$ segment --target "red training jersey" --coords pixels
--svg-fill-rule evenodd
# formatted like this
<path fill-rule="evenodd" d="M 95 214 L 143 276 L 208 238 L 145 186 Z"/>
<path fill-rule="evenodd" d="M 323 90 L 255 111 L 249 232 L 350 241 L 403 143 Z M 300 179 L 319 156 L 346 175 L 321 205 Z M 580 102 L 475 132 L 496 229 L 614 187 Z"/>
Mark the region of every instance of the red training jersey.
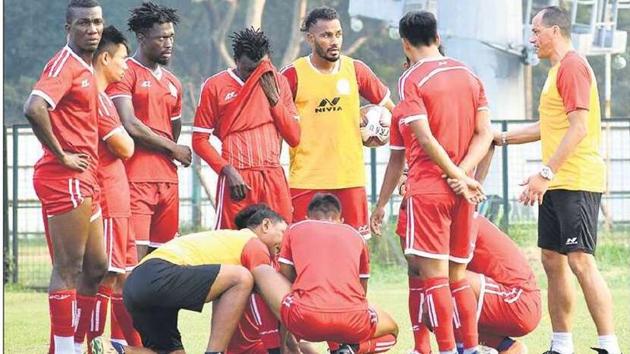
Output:
<path fill-rule="evenodd" d="M 110 85 L 106 91 L 110 98 L 126 97 L 132 99 L 135 115 L 140 121 L 151 129 L 157 134 L 174 141 L 171 121 L 181 119 L 182 107 L 182 96 L 183 92 L 181 83 L 172 73 L 160 66 L 155 71 L 144 66 L 133 58 L 127 58 L 128 69 L 122 81 Z M 151 150 L 141 146 L 136 146 L 134 156 L 125 162 L 129 182 L 165 182 L 178 183 L 176 166 L 170 157 L 162 153 Z"/>
<path fill-rule="evenodd" d="M 35 165 L 34 179 L 64 179 L 75 178 L 96 186 L 96 170 L 98 162 L 97 148 L 98 144 L 97 117 L 97 89 L 92 66 L 79 57 L 68 45 L 55 54 L 46 65 L 31 94 L 42 97 L 50 106 L 49 114 L 53 133 L 64 151 L 75 153 L 83 153 L 89 156 L 89 168 L 82 172 L 70 169 L 62 165 L 48 148 L 43 146 L 44 154 Z"/>
<path fill-rule="evenodd" d="M 495 281 L 503 285 L 514 288 L 520 288 L 527 291 L 535 291 L 539 290 L 535 276 L 524 255 L 510 238 L 484 217 L 479 216 L 477 220 L 479 228 L 478 235 L 472 261 L 468 264 L 467 269 L 474 272 L 482 274 L 491 278 Z"/>
<path fill-rule="evenodd" d="M 356 230 L 348 225 L 314 220 L 306 220 L 291 225 L 285 234 L 278 262 L 291 265 L 295 268 L 297 276 L 292 287 L 294 296 L 300 300 L 300 304 L 310 309 L 322 312 L 344 312 L 364 309 L 367 305 L 366 294 L 360 282 L 360 278 L 369 278 L 369 253 L 366 242 Z"/>
<path fill-rule="evenodd" d="M 368 65 L 361 61 L 356 59 L 352 59 L 356 76 L 357 83 L 359 90 L 359 95 L 364 98 L 372 104 L 381 105 L 385 102 L 386 99 L 390 98 L 390 94 L 389 90 L 380 80 L 369 67 Z M 296 97 L 298 86 L 298 76 L 297 71 L 293 65 L 289 64 L 281 69 L 281 73 L 287 78 L 293 97 Z"/>
<path fill-rule="evenodd" d="M 259 125 L 247 130 L 233 131 L 227 132 L 227 136 L 218 136 L 222 142 L 221 157 L 223 161 L 217 162 L 211 161 L 203 155 L 201 151 L 196 150 L 218 174 L 227 163 L 238 169 L 244 169 L 280 166 L 280 159 L 282 139 L 279 129 L 283 128 L 276 125 L 267 99 L 261 88 L 257 87 L 258 92 L 252 95 L 246 105 L 260 108 L 254 110 L 258 115 Z M 208 78 L 202 86 L 199 101 L 194 120 L 193 133 L 213 134 L 219 122 L 225 115 L 226 111 L 235 109 L 236 100 L 245 84 L 234 72 L 233 69 L 227 69 Z M 291 117 L 287 119 L 294 119 L 298 116 L 286 80 L 280 75 L 278 79 L 280 98 L 278 105 L 283 105 Z M 300 129 L 296 123 L 295 128 Z"/>
<path fill-rule="evenodd" d="M 404 149 L 409 169 L 407 188 L 409 195 L 418 194 L 445 194 L 452 193 L 445 180 L 441 169 L 423 150 L 408 125 L 415 120 L 424 119 L 428 121 L 432 134 L 444 149 L 455 164 L 459 164 L 466 154 L 475 130 L 477 110 L 487 110 L 487 102 L 481 81 L 461 62 L 445 57 L 423 59 L 403 73 L 398 82 L 400 101 L 394 111 L 390 133 L 390 145 L 392 149 Z"/>
<path fill-rule="evenodd" d="M 109 149 L 107 144 L 107 140 L 116 134 L 124 133 L 124 129 L 118 115 L 115 107 L 108 96 L 103 93 L 99 93 L 99 106 L 98 111 L 99 117 L 98 124 L 99 144 L 98 148 L 99 164 L 97 175 L 99 186 L 101 190 L 100 203 L 104 217 L 130 217 L 130 204 L 129 187 L 125 167 L 122 160 L 113 154 Z"/>

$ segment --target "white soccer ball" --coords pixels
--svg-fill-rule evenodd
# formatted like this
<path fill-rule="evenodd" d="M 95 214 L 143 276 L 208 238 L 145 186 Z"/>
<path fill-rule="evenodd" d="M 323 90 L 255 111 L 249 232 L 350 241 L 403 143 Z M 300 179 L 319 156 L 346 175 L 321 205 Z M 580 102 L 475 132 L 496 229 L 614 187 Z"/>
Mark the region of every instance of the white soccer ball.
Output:
<path fill-rule="evenodd" d="M 391 113 L 387 108 L 375 105 L 367 105 L 362 107 L 361 108 L 361 122 L 360 129 L 363 145 L 367 147 L 376 147 L 385 145 L 389 140 L 391 120 Z"/>

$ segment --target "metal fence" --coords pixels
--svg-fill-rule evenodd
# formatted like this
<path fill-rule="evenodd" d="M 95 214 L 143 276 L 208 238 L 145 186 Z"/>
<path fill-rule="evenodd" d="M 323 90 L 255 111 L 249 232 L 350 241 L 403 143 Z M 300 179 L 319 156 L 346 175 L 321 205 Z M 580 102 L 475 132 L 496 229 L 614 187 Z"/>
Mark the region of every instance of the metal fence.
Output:
<path fill-rule="evenodd" d="M 41 146 L 28 126 L 17 125 L 4 128 L 5 155 L 3 172 L 5 177 L 4 196 L 4 254 L 5 280 L 29 287 L 46 287 L 49 280 L 51 264 L 44 236 L 41 208 L 32 186 L 33 165 L 41 155 Z M 533 143 L 524 145 L 504 147 L 496 149 L 491 168 L 484 187 L 489 198 L 481 207 L 481 211 L 508 232 L 511 227 L 522 225 L 533 225 L 536 221 L 537 209 L 520 205 L 517 200 L 520 191 L 519 182 L 540 166 L 540 144 Z M 601 227 L 612 232 L 617 236 L 630 236 L 630 172 L 630 118 L 604 120 L 602 126 L 602 141 L 601 150 L 607 164 L 608 188 L 602 199 L 603 208 L 600 214 Z M 180 187 L 180 232 L 210 228 L 213 224 L 215 215 L 212 202 L 217 176 L 207 165 L 195 159 L 193 168 L 179 168 Z M 388 148 L 366 149 L 364 154 L 367 183 L 366 187 L 370 200 L 374 203 L 384 175 L 389 153 Z M 531 121 L 509 121 L 494 121 L 495 128 L 503 130 L 514 129 Z M 391 220 L 395 220 L 401 197 L 395 196 L 391 201 L 388 209 Z M 179 142 L 190 145 L 191 137 L 191 126 L 184 126 Z M 282 160 L 285 167 L 288 162 L 287 148 L 283 148 Z M 213 145 L 220 147 L 219 141 L 212 141 Z"/>

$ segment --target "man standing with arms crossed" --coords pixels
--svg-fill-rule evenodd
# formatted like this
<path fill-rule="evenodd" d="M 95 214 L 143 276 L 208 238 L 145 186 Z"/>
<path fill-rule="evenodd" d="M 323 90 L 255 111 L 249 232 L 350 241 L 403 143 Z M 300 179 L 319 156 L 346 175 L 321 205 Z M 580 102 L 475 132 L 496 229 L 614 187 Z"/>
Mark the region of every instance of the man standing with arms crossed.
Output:
<path fill-rule="evenodd" d="M 139 47 L 134 55 L 127 60 L 128 69 L 123 80 L 108 87 L 107 93 L 113 101 L 124 127 L 137 144 L 134 156 L 125 163 L 130 186 L 131 219 L 130 224 L 135 235 L 138 252 L 138 259 L 142 259 L 149 250 L 157 247 L 173 238 L 177 234 L 179 222 L 179 201 L 177 167 L 174 163 L 173 158 L 187 167 L 191 161 L 191 151 L 189 147 L 177 144 L 181 128 L 182 94 L 182 85 L 176 77 L 164 68 L 170 60 L 174 42 L 174 26 L 180 21 L 175 9 L 160 6 L 147 1 L 133 10 L 128 22 L 129 29 L 136 34 Z"/>
<path fill-rule="evenodd" d="M 102 222 L 98 200 L 99 189 L 96 176 L 98 136 L 97 119 L 97 90 L 92 63 L 93 55 L 100 41 L 103 29 L 102 9 L 96 0 L 71 0 L 67 7 L 65 28 L 67 33 L 67 45 L 48 62 L 25 105 L 24 112 L 44 150 L 44 155 L 35 166 L 33 181 L 35 191 L 41 202 L 48 243 L 53 265 L 48 296 L 51 325 L 50 354 L 74 354 L 74 336 L 77 323 L 77 305 L 83 312 L 91 314 L 98 285 L 107 270 L 102 234 Z"/>
<path fill-rule="evenodd" d="M 574 352 L 571 332 L 575 300 L 571 272 L 577 277 L 588 307 L 598 332 L 600 353 L 619 354 L 620 350 L 614 333 L 612 299 L 608 286 L 599 271 L 593 255 L 596 249 L 598 212 L 605 183 L 605 165 L 599 153 L 600 133 L 600 111 L 596 80 L 588 62 L 574 51 L 571 44 L 571 22 L 568 12 L 558 7 L 547 7 L 539 12 L 532 20 L 532 36 L 529 41 L 535 46 L 539 58 L 549 60 L 552 65 L 541 94 L 539 108 L 540 118 L 538 122 L 518 130 L 503 132 L 495 136 L 495 142 L 499 145 L 526 143 L 541 140 L 543 165 L 538 172 L 528 177 L 523 183 L 524 189 L 519 200 L 527 205 L 539 204 L 538 245 L 541 249 L 542 262 L 548 279 L 548 306 L 553 332 L 549 354 L 570 354 Z"/>
<path fill-rule="evenodd" d="M 302 29 L 312 50 L 310 55 L 298 59 L 292 64 L 282 69 L 289 82 L 300 117 L 302 133 L 299 146 L 290 150 L 290 165 L 289 182 L 294 210 L 293 222 L 305 219 L 309 202 L 317 192 L 328 192 L 338 196 L 343 206 L 343 221 L 357 229 L 364 237 L 369 236 L 368 216 L 362 141 L 360 133 L 360 96 L 373 103 L 393 109 L 393 104 L 389 98 L 389 91 L 364 62 L 341 55 L 343 33 L 337 12 L 333 8 L 321 7 L 311 11 L 305 19 Z"/>

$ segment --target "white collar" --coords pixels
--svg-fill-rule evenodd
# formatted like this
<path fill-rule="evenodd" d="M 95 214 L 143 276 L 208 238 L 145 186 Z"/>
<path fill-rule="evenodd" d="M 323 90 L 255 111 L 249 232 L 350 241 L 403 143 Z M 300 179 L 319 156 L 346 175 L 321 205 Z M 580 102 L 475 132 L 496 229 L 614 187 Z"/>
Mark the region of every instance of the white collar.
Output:
<path fill-rule="evenodd" d="M 234 69 L 233 68 L 229 68 L 228 67 L 227 72 L 240 86 L 244 86 L 245 84 L 239 76 L 234 73 Z"/>
<path fill-rule="evenodd" d="M 156 70 L 152 70 L 152 69 L 144 65 L 133 57 L 129 57 L 129 60 L 131 60 L 135 62 L 135 63 L 149 71 L 157 80 L 161 80 L 163 72 L 161 67 L 158 63 Z"/>
<path fill-rule="evenodd" d="M 77 61 L 86 68 L 93 74 L 94 74 L 94 70 L 92 65 L 88 65 L 80 56 L 76 54 L 68 44 L 65 44 L 67 45 L 63 48 L 69 51 L 70 55 L 72 55 Z"/>

